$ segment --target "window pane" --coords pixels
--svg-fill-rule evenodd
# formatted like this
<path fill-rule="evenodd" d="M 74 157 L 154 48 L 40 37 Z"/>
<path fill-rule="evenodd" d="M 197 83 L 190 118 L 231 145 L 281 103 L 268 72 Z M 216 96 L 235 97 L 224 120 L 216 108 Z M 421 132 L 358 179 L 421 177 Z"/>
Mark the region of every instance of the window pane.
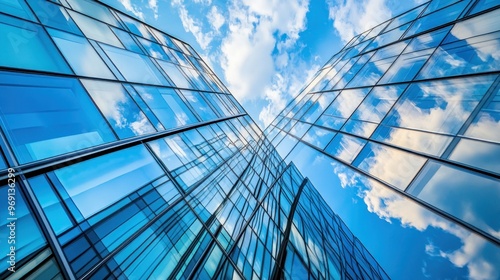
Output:
<path fill-rule="evenodd" d="M 158 63 L 168 76 L 173 82 L 176 87 L 182 88 L 186 88 L 190 89 L 194 88 L 189 81 L 183 72 L 179 69 L 177 65 L 167 62 L 159 60 Z"/>
<path fill-rule="evenodd" d="M 148 30 L 145 25 L 132 18 L 120 13 L 119 12 L 119 16 L 131 32 L 137 35 L 150 40 L 154 40 L 153 36 L 151 34 Z"/>
<path fill-rule="evenodd" d="M 117 28 L 111 27 L 112 31 L 116 34 L 121 42 L 125 47 L 128 50 L 142 54 L 143 52 L 142 50 L 137 43 L 129 33 Z"/>
<path fill-rule="evenodd" d="M 121 26 L 116 19 L 111 13 L 109 9 L 104 6 L 97 3 L 93 1 L 85 0 L 65 0 L 70 4 L 73 9 L 80 12 L 91 16 L 102 21 L 117 27 Z"/>
<path fill-rule="evenodd" d="M 467 5 L 470 1 L 461 1 L 449 7 L 448 7 L 434 13 L 429 14 L 416 20 L 413 24 L 408 31 L 405 36 L 406 37 L 422 32 L 440 25 L 444 23 L 450 22 L 457 19 L 463 10 Z"/>
<path fill-rule="evenodd" d="M 117 83 L 88 80 L 82 80 L 82 82 L 96 104 L 102 113 L 107 119 L 116 133 L 121 139 L 144 134 L 151 133 L 156 131 L 144 114 L 138 107 L 136 103 L 132 99 L 121 85 Z"/>
<path fill-rule="evenodd" d="M 352 113 L 358 106 L 367 94 L 371 88 L 365 88 L 363 89 L 343 90 L 332 103 L 325 111 L 324 114 L 338 117 L 349 118 Z"/>
<path fill-rule="evenodd" d="M 68 74 L 72 72 L 59 54 L 57 50 L 44 31 L 40 26 L 27 22 L 4 16 L 0 14 L 0 65 L 3 66 L 19 68 L 64 73 Z"/>
<path fill-rule="evenodd" d="M 170 62 L 171 62 L 171 60 L 165 51 L 160 45 L 149 40 L 148 40 L 141 38 L 137 38 L 147 52 L 152 57 Z"/>
<path fill-rule="evenodd" d="M 421 6 L 395 18 L 392 21 L 388 26 L 386 30 L 390 30 L 396 27 L 400 26 L 413 20 L 419 15 L 425 6 L 426 5 Z"/>
<path fill-rule="evenodd" d="M 41 76 L 22 74 L 0 73 L 0 109 L 1 117 L 16 155 L 21 163 L 25 163 L 74 151 L 111 141 L 115 139 L 105 120 L 101 116 L 84 90 L 76 79 L 57 78 L 48 76 Z M 13 104 L 23 104 L 23 106 L 10 106 Z"/>
<path fill-rule="evenodd" d="M 348 163 L 351 163 L 353 159 L 357 156 L 359 152 L 367 142 L 367 141 L 359 138 L 350 136 L 339 132 L 326 148 L 325 152 Z"/>
<path fill-rule="evenodd" d="M 479 141 L 472 140 L 468 139 L 461 139 L 454 149 L 449 158 L 449 159 L 467 164 L 475 168 L 479 168 L 500 174 L 500 145 L 496 144 Z"/>
<path fill-rule="evenodd" d="M 79 35 L 82 35 L 81 31 L 79 30 L 77 26 L 73 21 L 64 8 L 49 1 L 29 0 L 28 2 L 39 19 L 44 25 L 55 28 L 59 29 Z"/>
<path fill-rule="evenodd" d="M 207 103 L 200 94 L 199 92 L 182 90 L 181 92 L 182 94 L 191 106 L 200 117 L 203 121 L 205 121 L 212 120 L 217 118 L 217 116 L 213 110 Z"/>
<path fill-rule="evenodd" d="M 55 171 L 57 177 L 69 195 L 84 217 L 88 218 L 99 211 L 119 200 L 125 196 L 160 176 L 164 174 L 161 168 L 152 156 L 144 146 L 140 145 L 102 156 L 63 168 Z"/>
<path fill-rule="evenodd" d="M 136 53 L 106 45 L 100 45 L 127 81 L 149 84 L 170 85 L 167 81 L 148 57 Z"/>
<path fill-rule="evenodd" d="M 407 85 L 396 85 L 398 86 L 393 86 L 377 87 L 373 88 L 369 94 L 353 114 L 351 118 L 379 123 L 385 116 L 399 97 Z"/>
<path fill-rule="evenodd" d="M 23 0 L 0 0 L 0 11 L 5 13 L 8 14 L 23 18 L 27 20 L 36 21 L 36 19 L 35 18 L 26 4 Z"/>
<path fill-rule="evenodd" d="M 482 77 L 463 78 L 458 80 L 451 80 L 430 82 L 416 83 L 409 86 L 404 96 L 401 97 L 384 121 L 384 123 L 390 126 L 395 126 L 420 129 L 437 132 L 456 134 L 466 120 L 477 105 L 493 81 L 494 77 L 490 76 Z"/>
<path fill-rule="evenodd" d="M 418 156 L 379 144 L 369 142 L 359 154 L 353 164 L 359 168 L 402 190 L 404 190 L 412 180 L 426 161 L 426 158 Z"/>
<path fill-rule="evenodd" d="M 198 122 L 196 118 L 179 96 L 175 90 L 166 88 L 162 88 L 141 86 L 136 86 L 134 87 L 161 122 L 166 129 L 174 128 Z"/>
<path fill-rule="evenodd" d="M 373 132 L 376 128 L 377 124 L 362 121 L 358 121 L 351 119 L 345 123 L 341 130 L 350 133 L 360 136 L 368 138 Z"/>
<path fill-rule="evenodd" d="M 401 82 L 414 80 L 413 79 L 433 52 L 433 49 L 424 50 L 411 53 L 403 54 L 399 57 L 387 71 L 380 81 L 380 84 Z"/>
<path fill-rule="evenodd" d="M 500 219 L 498 219 L 498 213 L 500 213 L 500 205 L 497 198 L 500 197 L 500 182 L 495 179 L 449 166 L 430 161 L 424 168 L 419 176 L 408 190 L 409 193 L 459 218 L 497 237 L 500 230 Z"/>
<path fill-rule="evenodd" d="M 478 114 L 470 125 L 465 133 L 465 135 L 495 142 L 500 143 L 500 133 L 498 133 L 500 130 L 500 88 L 493 97 L 493 98 L 482 107 Z"/>
<path fill-rule="evenodd" d="M 336 133 L 316 126 L 312 126 L 307 133 L 303 136 L 302 141 L 304 141 L 313 145 L 321 149 L 321 150 L 325 148 L 328 143 L 329 143 Z"/>
<path fill-rule="evenodd" d="M 388 127 L 380 125 L 372 137 L 374 139 L 423 153 L 439 156 L 443 153 L 452 140 L 452 137 L 430 133 L 397 128 Z"/>
<path fill-rule="evenodd" d="M 48 29 L 48 31 L 63 54 L 77 75 L 110 79 L 115 79 L 115 77 L 90 44 L 86 38 L 53 29 Z"/>
<path fill-rule="evenodd" d="M 74 19 L 76 23 L 85 35 L 86 37 L 102 42 L 119 47 L 123 48 L 123 46 L 118 39 L 111 30 L 108 25 L 100 22 L 88 17 L 78 13 L 69 10 L 70 15 Z"/>

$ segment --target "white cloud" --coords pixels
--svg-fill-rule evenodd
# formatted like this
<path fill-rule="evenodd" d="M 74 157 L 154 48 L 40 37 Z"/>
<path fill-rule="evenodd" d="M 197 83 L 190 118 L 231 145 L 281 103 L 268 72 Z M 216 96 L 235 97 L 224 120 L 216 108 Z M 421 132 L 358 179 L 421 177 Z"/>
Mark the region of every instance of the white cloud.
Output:
<path fill-rule="evenodd" d="M 363 32 L 390 18 L 392 14 L 385 0 L 328 0 L 327 2 L 329 6 L 329 18 L 333 20 L 333 24 L 343 42 L 347 42 L 353 38 L 354 36 Z"/>
<path fill-rule="evenodd" d="M 156 19 L 158 18 L 158 4 L 157 0 L 148 0 L 148 7 L 153 10 L 155 20 Z"/>
<path fill-rule="evenodd" d="M 136 16 L 142 20 L 144 20 L 144 15 L 140 9 L 135 5 L 131 3 L 131 0 L 119 0 L 119 2 L 123 5 L 126 10 L 132 13 Z M 157 1 L 155 0 L 150 0 L 153 1 Z"/>
<path fill-rule="evenodd" d="M 216 6 L 212 6 L 212 7 L 207 17 L 208 20 L 211 25 L 216 32 L 219 32 L 219 29 L 224 25 L 225 21 L 224 17 L 220 12 Z"/>
<path fill-rule="evenodd" d="M 175 0 L 177 1 L 172 1 L 171 5 L 178 8 L 179 12 L 179 16 L 184 27 L 185 31 L 189 32 L 193 34 L 197 42 L 204 51 L 211 42 L 213 38 L 213 32 L 204 32 L 202 28 L 202 23 L 201 23 L 190 16 L 188 11 L 185 6 L 182 0 Z"/>

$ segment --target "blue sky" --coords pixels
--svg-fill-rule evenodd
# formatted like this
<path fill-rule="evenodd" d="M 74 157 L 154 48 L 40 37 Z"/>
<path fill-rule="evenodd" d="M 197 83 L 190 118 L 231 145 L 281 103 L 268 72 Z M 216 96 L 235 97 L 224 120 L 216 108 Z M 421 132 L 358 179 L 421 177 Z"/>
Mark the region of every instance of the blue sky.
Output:
<path fill-rule="evenodd" d="M 138 18 L 187 42 L 197 51 L 212 68 L 256 122 L 263 128 L 269 124 L 290 99 L 298 94 L 300 90 L 329 58 L 341 49 L 344 44 L 354 36 L 418 4 L 421 0 L 400 1 L 394 0 L 247 0 L 188 0 L 102 0 L 107 4 Z"/>

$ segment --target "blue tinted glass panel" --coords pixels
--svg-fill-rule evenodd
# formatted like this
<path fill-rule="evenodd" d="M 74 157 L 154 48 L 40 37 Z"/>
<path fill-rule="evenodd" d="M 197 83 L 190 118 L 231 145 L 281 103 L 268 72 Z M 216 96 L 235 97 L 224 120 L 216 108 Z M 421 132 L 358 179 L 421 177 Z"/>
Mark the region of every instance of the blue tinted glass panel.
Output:
<path fill-rule="evenodd" d="M 479 0 L 474 7 L 470 13 L 471 15 L 487 9 L 495 6 L 499 5 L 499 4 L 497 0 Z"/>
<path fill-rule="evenodd" d="M 364 51 L 368 51 L 388 44 L 398 40 L 399 39 L 410 24 L 406 24 L 404 25 L 399 27 L 380 35 L 375 38 L 372 42 Z"/>
<path fill-rule="evenodd" d="M 479 168 L 500 174 L 500 145 L 486 142 L 478 141 L 467 139 L 461 139 L 458 143 L 449 157 L 449 159 L 463 163 L 464 163 L 474 168 Z"/>
<path fill-rule="evenodd" d="M 102 42 L 119 47 L 123 48 L 122 44 L 111 30 L 108 25 L 88 17 L 78 13 L 69 10 L 70 15 L 85 35 L 86 37 Z"/>
<path fill-rule="evenodd" d="M 172 61 L 164 50 L 160 45 L 149 40 L 144 39 L 142 38 L 138 38 L 139 41 L 147 52 L 151 56 L 155 58 L 167 61 Z"/>
<path fill-rule="evenodd" d="M 79 35 L 83 35 L 81 32 L 63 7 L 54 4 L 49 1 L 29 0 L 28 2 L 39 19 L 44 25 L 55 28 L 59 29 Z"/>
<path fill-rule="evenodd" d="M 214 90 L 210 87 L 201 74 L 201 73 L 191 68 L 186 67 L 182 67 L 183 72 L 187 74 L 187 75 L 190 79 L 197 89 L 207 91 L 212 91 Z"/>
<path fill-rule="evenodd" d="M 20 162 L 25 163 L 74 151 L 115 140 L 111 130 L 77 80 L 71 79 L 21 74 L 14 74 L 0 73 L 0 106 L 1 118 L 7 131 L 12 146 Z M 11 106 L 11 104 L 23 104 L 23 106 Z"/>
<path fill-rule="evenodd" d="M 357 156 L 359 152 L 367 142 L 367 141 L 359 138 L 347 135 L 339 132 L 326 148 L 325 152 L 331 155 L 348 163 L 351 163 L 353 159 Z"/>
<path fill-rule="evenodd" d="M 87 15 L 117 27 L 121 26 L 115 17 L 111 14 L 110 10 L 103 5 L 90 0 L 65 0 L 70 4 L 73 9 Z"/>
<path fill-rule="evenodd" d="M 377 124 L 368 122 L 354 120 L 350 118 L 345 124 L 342 128 L 341 130 L 349 133 L 364 137 L 369 137 L 377 127 Z"/>
<path fill-rule="evenodd" d="M 323 150 L 326 146 L 331 140 L 335 134 L 335 132 L 321 128 L 322 127 L 312 126 L 302 138 L 302 141 L 304 141 L 309 143 Z"/>
<path fill-rule="evenodd" d="M 396 58 L 395 56 L 390 58 L 384 59 L 376 61 L 371 61 L 366 64 L 349 83 L 346 87 L 352 87 L 367 86 L 376 84 L 380 78 L 386 71 L 391 65 Z"/>
<path fill-rule="evenodd" d="M 429 49 L 420 51 L 404 54 L 401 55 L 386 72 L 379 82 L 379 84 L 400 82 L 409 81 L 413 80 L 413 79 L 433 52 L 433 49 Z"/>
<path fill-rule="evenodd" d="M 372 90 L 363 102 L 359 106 L 353 114 L 351 118 L 379 123 L 385 116 L 390 109 L 397 100 L 403 91 L 406 87 L 406 85 L 399 85 L 395 86 L 376 87 L 372 89 Z"/>
<path fill-rule="evenodd" d="M 394 106 L 384 121 L 386 125 L 420 129 L 437 132 L 456 134 L 481 99 L 495 77 L 489 76 L 485 77 L 475 77 L 441 81 L 415 83 L 409 86 L 405 93 Z"/>
<path fill-rule="evenodd" d="M 382 145 L 369 142 L 359 154 L 353 163 L 353 165 L 394 186 L 402 190 L 404 190 L 412 180 L 424 164 L 426 162 L 426 158 L 415 155 Z"/>
<path fill-rule="evenodd" d="M 441 156 L 453 138 L 448 136 L 405 129 L 388 127 L 380 125 L 372 137 L 372 139 L 388 143 L 426 154 L 429 154 L 437 156 Z"/>
<path fill-rule="evenodd" d="M 425 5 L 423 5 L 419 7 L 403 14 L 393 19 L 391 23 L 387 26 L 386 30 L 390 30 L 394 28 L 402 25 L 414 20 L 422 11 L 425 7 Z"/>
<path fill-rule="evenodd" d="M 26 4 L 24 0 L 0 0 L 0 11 L 4 13 L 12 15 L 29 20 L 34 21 L 36 21 L 35 17 L 34 17 L 29 8 Z"/>
<path fill-rule="evenodd" d="M 102 156 L 63 168 L 55 171 L 57 177 L 69 195 L 84 217 L 87 218 L 124 197 L 125 196 L 160 176 L 164 174 L 161 168 L 152 156 L 144 146 L 140 145 Z"/>
<path fill-rule="evenodd" d="M 492 235 L 496 235 L 500 228 L 500 221 L 497 215 L 500 211 L 500 205 L 497 198 L 500 197 L 500 182 L 495 179 L 461 169 L 431 161 L 424 168 L 419 176 L 408 190 L 409 193 L 451 214 L 458 218 L 479 228 Z"/>
<path fill-rule="evenodd" d="M 143 54 L 142 50 L 137 43 L 129 33 L 117 28 L 111 27 L 112 31 L 116 34 L 121 42 L 125 47 L 128 50 L 139 53 Z"/>
<path fill-rule="evenodd" d="M 117 83 L 88 80 L 82 80 L 82 82 L 101 112 L 106 118 L 118 136 L 123 139 L 124 138 L 155 132 L 156 131 L 144 114 L 121 85 Z"/>
<path fill-rule="evenodd" d="M 179 68 L 177 65 L 167 62 L 159 60 L 158 63 L 172 81 L 173 81 L 174 85 L 180 88 L 190 88 L 190 89 L 194 88 L 189 81 L 185 75 Z"/>
<path fill-rule="evenodd" d="M 406 37 L 419 33 L 438 26 L 444 23 L 450 22 L 457 19 L 463 10 L 467 5 L 470 1 L 460 1 L 460 2 L 448 7 L 420 18 L 415 21 L 408 31 L 405 36 Z"/>
<path fill-rule="evenodd" d="M 42 207 L 46 216 L 54 231 L 57 235 L 68 229 L 72 227 L 73 225 L 67 213 L 63 207 L 61 202 L 54 191 L 50 184 L 46 180 L 45 176 L 41 175 L 30 179 L 28 181 L 32 189 L 35 194 L 37 199 Z"/>
<path fill-rule="evenodd" d="M 414 38 L 412 40 L 404 51 L 403 54 L 421 50 L 433 48 L 437 47 L 448 33 L 452 26 L 448 26 L 435 31 L 424 34 Z"/>
<path fill-rule="evenodd" d="M 115 79 L 115 77 L 90 44 L 86 38 L 53 29 L 48 29 L 48 31 L 63 54 L 77 75 L 111 79 Z"/>
<path fill-rule="evenodd" d="M 342 118 L 326 115 L 322 115 L 316 122 L 315 124 L 318 125 L 336 130 L 340 130 L 340 129 L 346 121 L 348 119 Z"/>
<path fill-rule="evenodd" d="M 364 98 L 369 92 L 370 88 L 365 88 L 363 89 L 343 90 L 332 103 L 325 111 L 324 114 L 339 117 L 345 118 L 349 118 L 352 113 L 358 106 Z"/>
<path fill-rule="evenodd" d="M 127 81 L 150 84 L 169 85 L 169 84 L 149 58 L 143 55 L 114 47 L 105 45 L 100 45 Z"/>
<path fill-rule="evenodd" d="M 465 133 L 465 135 L 473 137 L 496 142 L 500 144 L 500 133 L 497 132 L 500 131 L 500 90 L 497 90 L 496 94 L 485 104 L 483 106 L 473 121 L 469 126 Z"/>
<path fill-rule="evenodd" d="M 40 26 L 27 22 L 4 16 L 0 14 L 0 65 L 3 66 L 28 69 L 64 73 L 68 74 L 72 72 L 59 54 L 57 50 L 44 31 Z"/>
<path fill-rule="evenodd" d="M 207 121 L 210 120 L 215 119 L 218 117 L 217 116 L 213 110 L 207 103 L 200 94 L 199 92 L 182 90 L 181 92 L 184 97 L 194 110 L 200 117 L 203 121 Z"/>
<path fill-rule="evenodd" d="M 144 24 L 141 23 L 134 19 L 122 14 L 119 14 L 119 16 L 131 32 L 137 35 L 147 39 L 154 40 L 154 38 L 153 37 Z"/>
<path fill-rule="evenodd" d="M 162 88 L 139 86 L 134 87 L 142 98 L 167 130 L 169 129 L 194 123 L 198 121 L 191 111 L 188 108 L 184 102 L 179 96 L 175 90 L 166 88 Z"/>

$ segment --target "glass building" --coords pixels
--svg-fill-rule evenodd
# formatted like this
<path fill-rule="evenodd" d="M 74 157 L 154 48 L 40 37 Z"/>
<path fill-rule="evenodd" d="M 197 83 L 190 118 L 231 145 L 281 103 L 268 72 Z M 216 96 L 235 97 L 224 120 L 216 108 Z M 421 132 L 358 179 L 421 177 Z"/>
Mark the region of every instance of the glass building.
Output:
<path fill-rule="evenodd" d="M 478 0 L 452 1 L 427 2 L 356 36 L 339 52 L 332 57 L 293 101 L 280 114 L 264 132 L 288 164 L 292 161 L 317 189 L 327 203 L 341 218 L 391 277 L 405 279 L 500 279 L 500 37 L 500 6 L 498 1 Z"/>
<path fill-rule="evenodd" d="M 41 1 L 37 0 L 0 0 L 0 238 L 0 279 L 390 279 L 385 271 L 333 211 L 307 178 L 303 177 L 293 163 L 286 164 L 258 127 L 194 50 L 187 44 L 127 15 L 94 1 L 82 0 Z"/>

